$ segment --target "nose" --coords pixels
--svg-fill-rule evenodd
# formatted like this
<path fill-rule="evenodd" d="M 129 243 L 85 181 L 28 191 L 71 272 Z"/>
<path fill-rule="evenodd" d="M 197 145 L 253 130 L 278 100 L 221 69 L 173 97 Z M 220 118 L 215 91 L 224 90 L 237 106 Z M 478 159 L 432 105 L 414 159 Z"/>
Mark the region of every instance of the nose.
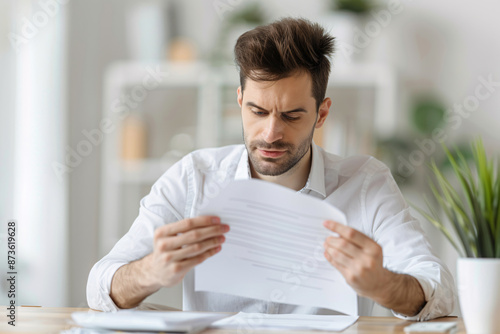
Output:
<path fill-rule="evenodd" d="M 282 139 L 283 137 L 283 125 L 281 121 L 278 116 L 272 115 L 266 120 L 266 127 L 263 132 L 263 139 L 268 143 L 272 143 Z"/>

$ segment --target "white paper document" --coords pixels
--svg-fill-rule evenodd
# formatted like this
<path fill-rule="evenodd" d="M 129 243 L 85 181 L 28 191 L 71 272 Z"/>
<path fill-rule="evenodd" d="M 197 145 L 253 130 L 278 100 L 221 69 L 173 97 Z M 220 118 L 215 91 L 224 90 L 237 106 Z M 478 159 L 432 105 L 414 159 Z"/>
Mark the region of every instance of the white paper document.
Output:
<path fill-rule="evenodd" d="M 205 328 L 213 322 L 228 316 L 228 314 L 202 312 L 152 311 L 124 310 L 116 312 L 76 312 L 72 313 L 72 319 L 79 325 L 88 328 L 99 330 L 143 331 L 157 331 L 183 333 L 195 333 Z"/>
<path fill-rule="evenodd" d="M 288 188 L 265 181 L 252 179 L 232 182 L 200 210 L 201 215 L 218 215 L 222 222 L 231 226 L 220 253 L 208 259 L 195 269 L 195 290 L 223 293 L 280 303 L 327 308 L 350 315 L 357 315 L 357 297 L 355 292 L 345 281 L 341 274 L 325 259 L 323 244 L 326 238 L 333 233 L 323 226 L 324 220 L 334 220 L 342 223 L 346 222 L 345 215 L 333 206 L 316 198 L 298 193 Z"/>
<path fill-rule="evenodd" d="M 267 330 L 313 330 L 336 331 L 341 331 L 347 328 L 356 322 L 359 316 L 327 315 L 313 315 L 291 314 L 273 314 L 251 313 L 240 312 L 236 315 L 212 323 L 211 328 L 221 328 L 228 329 L 247 330 L 244 332 L 251 332 L 250 330 L 266 329 Z"/>

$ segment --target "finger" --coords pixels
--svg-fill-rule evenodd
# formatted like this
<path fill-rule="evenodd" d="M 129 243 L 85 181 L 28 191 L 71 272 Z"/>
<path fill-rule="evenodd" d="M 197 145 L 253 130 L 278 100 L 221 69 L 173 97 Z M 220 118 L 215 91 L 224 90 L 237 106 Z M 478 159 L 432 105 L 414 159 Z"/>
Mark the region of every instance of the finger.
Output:
<path fill-rule="evenodd" d="M 194 244 L 214 237 L 221 236 L 229 231 L 229 226 L 225 224 L 217 224 L 219 225 L 207 227 L 195 229 L 177 236 L 168 238 L 169 249 L 176 249 L 181 247 L 185 245 Z"/>
<path fill-rule="evenodd" d="M 221 251 L 221 247 L 220 245 L 207 251 L 197 256 L 187 259 L 183 261 L 177 262 L 174 265 L 173 271 L 177 273 L 184 273 L 188 271 L 197 265 L 201 263 L 210 257 L 216 254 Z"/>
<path fill-rule="evenodd" d="M 325 256 L 325 257 L 331 265 L 337 269 L 344 278 L 346 278 L 349 274 L 349 268 L 333 260 L 332 256 L 331 256 L 326 250 L 324 254 Z"/>
<path fill-rule="evenodd" d="M 325 247 L 325 252 L 324 254 L 326 259 L 333 265 L 338 269 L 348 269 L 352 261 L 352 259 L 346 256 L 346 255 L 339 251 L 333 248 L 329 247 Z"/>
<path fill-rule="evenodd" d="M 209 239 L 202 242 L 196 243 L 171 252 L 171 261 L 180 261 L 197 256 L 213 248 L 220 246 L 225 240 L 225 236 L 219 236 L 214 238 Z"/>
<path fill-rule="evenodd" d="M 374 241 L 362 233 L 353 228 L 343 224 L 333 221 L 326 221 L 322 224 L 330 230 L 337 233 L 342 237 L 358 246 L 358 247 L 363 248 L 368 244 L 373 243 Z"/>
<path fill-rule="evenodd" d="M 195 229 L 191 231 L 179 235 L 173 236 L 155 238 L 154 243 L 154 247 L 161 252 L 170 251 L 178 249 L 186 245 L 196 243 L 213 237 L 220 236 L 228 231 L 229 231 L 229 226 L 225 224 L 218 224 L 213 226 Z"/>
<path fill-rule="evenodd" d="M 354 258 L 359 257 L 364 255 L 362 249 L 353 243 L 341 237 L 335 237 L 331 236 L 326 238 L 324 247 L 331 247 L 343 253 L 349 257 Z"/>
<path fill-rule="evenodd" d="M 156 238 L 168 236 L 174 236 L 180 233 L 186 232 L 196 228 L 215 225 L 216 224 L 220 224 L 220 218 L 216 216 L 197 216 L 199 217 L 187 218 L 173 223 L 167 224 L 156 229 L 155 232 L 155 236 Z"/>

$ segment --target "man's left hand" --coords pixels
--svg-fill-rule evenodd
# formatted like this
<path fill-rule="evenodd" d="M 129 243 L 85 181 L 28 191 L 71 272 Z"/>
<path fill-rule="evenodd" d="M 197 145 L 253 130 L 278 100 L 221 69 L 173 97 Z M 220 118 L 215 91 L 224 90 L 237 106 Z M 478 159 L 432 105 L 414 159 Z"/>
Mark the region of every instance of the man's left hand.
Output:
<path fill-rule="evenodd" d="M 358 295 L 370 298 L 379 304 L 398 313 L 410 316 L 418 314 L 426 304 L 425 296 L 421 286 L 417 279 L 407 274 L 398 274 L 384 268 L 382 247 L 369 237 L 351 227 L 332 221 L 325 221 L 324 226 L 339 235 L 327 237 L 324 244 L 326 258 L 343 276 L 348 284 L 356 291 Z"/>
<path fill-rule="evenodd" d="M 348 226 L 332 221 L 325 221 L 324 226 L 330 230 L 338 234 L 338 237 L 334 236 L 327 237 L 324 244 L 325 251 L 324 255 L 331 264 L 340 271 L 346 281 L 359 295 L 375 299 L 377 299 L 375 295 L 384 294 L 388 285 L 390 284 L 390 278 L 392 273 L 383 267 L 383 252 L 381 246 L 364 234 Z"/>

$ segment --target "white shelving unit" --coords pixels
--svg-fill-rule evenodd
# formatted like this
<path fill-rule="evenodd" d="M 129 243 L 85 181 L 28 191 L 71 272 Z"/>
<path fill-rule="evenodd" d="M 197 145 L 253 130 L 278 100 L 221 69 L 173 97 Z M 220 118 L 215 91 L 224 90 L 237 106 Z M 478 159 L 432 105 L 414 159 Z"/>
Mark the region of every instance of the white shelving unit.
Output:
<path fill-rule="evenodd" d="M 109 117 L 115 126 L 115 130 L 104 137 L 102 150 L 101 195 L 99 241 L 100 239 L 100 255 L 106 254 L 130 226 L 138 213 L 139 202 L 123 203 L 123 187 L 143 187 L 141 197 L 147 193 L 154 182 L 175 162 L 176 158 L 165 158 L 163 154 L 135 162 L 124 163 L 120 158 L 120 114 L 112 112 L 118 99 L 135 87 L 143 85 L 149 69 L 153 68 L 168 73 L 154 90 L 149 90 L 147 99 L 169 93 L 172 100 L 182 100 L 182 90 L 195 92 L 194 107 L 175 111 L 191 118 L 195 132 L 195 148 L 211 147 L 243 142 L 237 102 L 236 90 L 239 85 L 239 75 L 234 67 L 220 68 L 215 69 L 201 63 L 175 65 L 170 63 L 150 64 L 131 62 L 121 62 L 112 65 L 105 74 L 103 117 Z M 390 137 L 395 127 L 396 79 L 390 67 L 379 64 L 356 64 L 349 68 L 333 69 L 326 96 L 332 96 L 333 103 L 332 110 L 323 131 L 323 146 L 328 150 L 341 155 L 349 155 L 355 153 L 368 153 L 373 147 L 373 137 Z M 166 112 L 160 98 L 159 103 L 146 112 L 156 114 Z M 122 217 L 123 209 L 131 207 L 135 208 L 129 217 Z M 354 102 L 338 102 L 349 94 Z M 162 128 L 162 123 L 157 121 L 156 128 Z"/>
<path fill-rule="evenodd" d="M 195 92 L 196 100 L 192 110 L 175 110 L 176 113 L 183 113 L 196 121 L 192 125 L 196 130 L 194 143 L 196 148 L 215 146 L 217 143 L 215 135 L 218 126 L 213 110 L 215 90 L 209 83 L 210 78 L 208 66 L 200 63 L 174 65 L 169 63 L 153 64 L 130 62 L 121 62 L 112 65 L 105 74 L 104 83 L 104 93 L 103 118 L 109 118 L 115 126 L 115 130 L 104 137 L 102 151 L 101 186 L 99 242 L 101 255 L 107 253 L 121 236 L 125 226 L 129 227 L 133 221 L 122 222 L 120 213 L 124 205 L 121 200 L 122 190 L 122 185 L 150 186 L 177 160 L 160 157 L 146 159 L 141 161 L 125 162 L 120 159 L 120 139 L 122 115 L 113 111 L 119 100 L 130 94 L 137 87 L 145 88 L 148 95 L 142 103 L 155 94 L 171 90 L 175 93 L 183 90 Z M 154 89 L 148 89 L 151 85 L 151 79 L 145 86 L 145 78 L 151 78 L 151 70 L 167 74 L 163 76 Z M 163 109 L 161 105 L 152 112 L 161 113 Z M 144 108 L 139 104 L 138 108 Z"/>

